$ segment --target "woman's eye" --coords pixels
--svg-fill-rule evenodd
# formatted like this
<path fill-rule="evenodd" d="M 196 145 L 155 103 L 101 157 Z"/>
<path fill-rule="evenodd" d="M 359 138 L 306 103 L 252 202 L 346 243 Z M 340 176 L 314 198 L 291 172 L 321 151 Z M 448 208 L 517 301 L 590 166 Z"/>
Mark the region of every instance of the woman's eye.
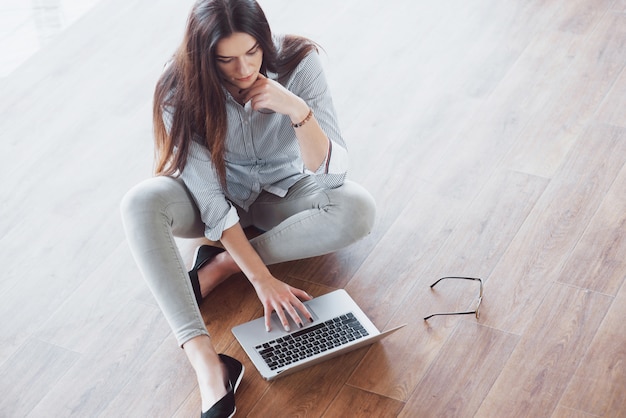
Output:
<path fill-rule="evenodd" d="M 219 59 L 218 57 L 217 61 L 221 63 L 226 64 L 230 63 L 233 60 L 229 59 Z"/>
<path fill-rule="evenodd" d="M 259 51 L 259 47 L 258 46 L 248 52 L 248 55 L 254 55 Z"/>

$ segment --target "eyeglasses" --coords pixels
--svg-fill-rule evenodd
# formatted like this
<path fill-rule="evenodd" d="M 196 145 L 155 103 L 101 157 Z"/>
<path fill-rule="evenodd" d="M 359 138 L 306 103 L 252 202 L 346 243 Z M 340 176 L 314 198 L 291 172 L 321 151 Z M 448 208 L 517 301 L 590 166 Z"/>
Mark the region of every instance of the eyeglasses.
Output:
<path fill-rule="evenodd" d="M 431 289 L 440 282 L 444 280 L 451 279 L 471 280 L 480 282 L 480 288 L 479 292 L 478 303 L 474 311 L 461 312 L 439 313 L 432 314 L 423 318 L 427 320 L 435 316 L 444 315 L 462 315 L 475 314 L 475 317 L 478 319 L 480 315 L 479 309 L 482 301 L 483 295 L 483 284 L 482 279 L 478 278 L 462 277 L 443 277 L 434 282 L 430 287 Z"/>

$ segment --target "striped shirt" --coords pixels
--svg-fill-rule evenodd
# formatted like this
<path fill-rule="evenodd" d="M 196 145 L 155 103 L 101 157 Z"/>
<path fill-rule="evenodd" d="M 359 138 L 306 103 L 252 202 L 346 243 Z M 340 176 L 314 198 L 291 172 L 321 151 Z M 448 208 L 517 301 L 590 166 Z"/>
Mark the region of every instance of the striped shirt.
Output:
<path fill-rule="evenodd" d="M 227 130 L 225 156 L 227 190 L 222 189 L 207 148 L 195 141 L 191 143 L 186 165 L 181 174 L 181 178 L 192 195 L 200 211 L 205 227 L 205 235 L 209 240 L 218 241 L 224 231 L 240 221 L 233 203 L 247 210 L 263 190 L 281 197 L 285 196 L 289 188 L 305 176 L 310 175 L 324 188 L 334 188 L 342 185 L 346 175 L 348 162 L 346 145 L 340 133 L 332 100 L 318 53 L 312 52 L 303 59 L 283 84 L 286 88 L 304 100 L 313 111 L 318 122 L 329 139 L 329 151 L 326 159 L 314 173 L 305 169 L 296 135 L 288 116 L 276 113 L 267 114 L 254 111 L 249 102 L 242 106 L 226 91 Z M 277 79 L 277 74 L 267 73 L 268 78 Z"/>

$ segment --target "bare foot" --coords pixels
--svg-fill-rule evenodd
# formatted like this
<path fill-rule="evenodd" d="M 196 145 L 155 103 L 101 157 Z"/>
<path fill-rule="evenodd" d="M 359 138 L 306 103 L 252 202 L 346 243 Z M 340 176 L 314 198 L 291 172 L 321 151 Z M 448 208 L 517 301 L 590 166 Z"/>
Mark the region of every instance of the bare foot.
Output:
<path fill-rule="evenodd" d="M 234 274 L 240 272 L 239 268 L 227 252 L 222 252 L 213 259 L 198 270 L 198 276 L 202 297 L 205 297 L 221 283 Z"/>

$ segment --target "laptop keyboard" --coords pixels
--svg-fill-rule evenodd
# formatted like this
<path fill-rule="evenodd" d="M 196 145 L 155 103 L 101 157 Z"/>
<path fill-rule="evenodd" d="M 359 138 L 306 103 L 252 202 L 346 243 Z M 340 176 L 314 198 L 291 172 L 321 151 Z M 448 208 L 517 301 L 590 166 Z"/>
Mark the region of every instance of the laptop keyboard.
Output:
<path fill-rule="evenodd" d="M 369 334 L 352 313 L 348 313 L 307 328 L 254 347 L 272 371 L 290 364 L 343 345 L 368 335 Z"/>

